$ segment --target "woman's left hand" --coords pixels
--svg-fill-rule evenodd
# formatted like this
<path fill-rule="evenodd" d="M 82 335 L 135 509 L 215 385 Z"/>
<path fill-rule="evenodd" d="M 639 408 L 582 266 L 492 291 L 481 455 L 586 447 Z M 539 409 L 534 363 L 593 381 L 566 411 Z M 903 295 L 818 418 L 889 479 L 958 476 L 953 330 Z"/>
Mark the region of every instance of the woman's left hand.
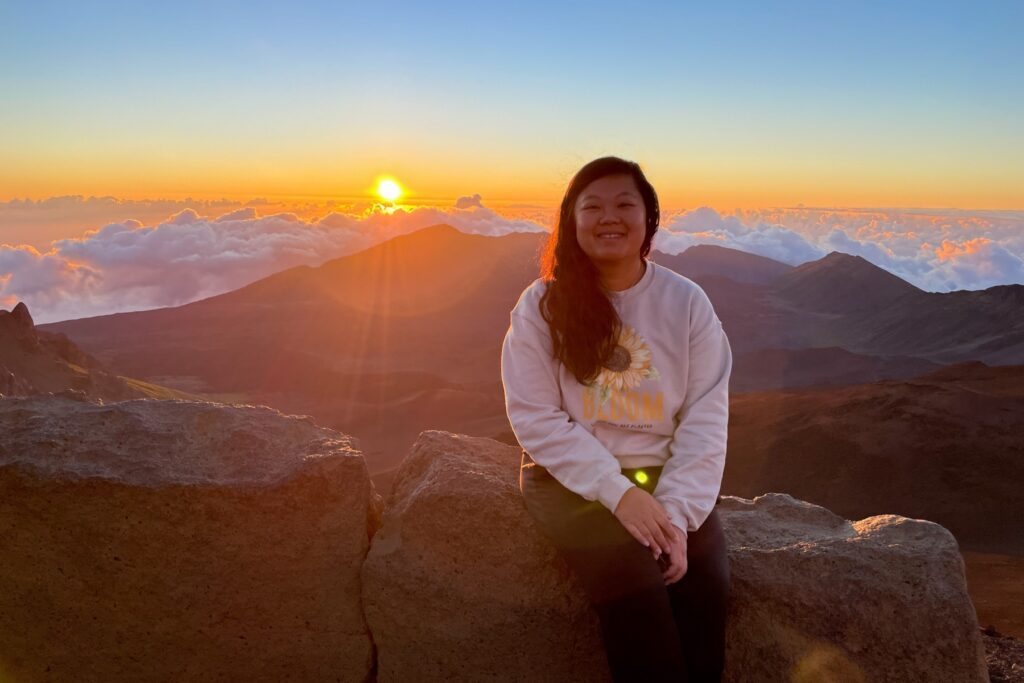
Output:
<path fill-rule="evenodd" d="M 680 540 L 671 544 L 668 551 L 669 566 L 662 572 L 666 585 L 670 585 L 681 579 L 685 574 L 687 570 L 687 536 L 685 531 L 674 525 L 676 530 L 676 535 Z"/>

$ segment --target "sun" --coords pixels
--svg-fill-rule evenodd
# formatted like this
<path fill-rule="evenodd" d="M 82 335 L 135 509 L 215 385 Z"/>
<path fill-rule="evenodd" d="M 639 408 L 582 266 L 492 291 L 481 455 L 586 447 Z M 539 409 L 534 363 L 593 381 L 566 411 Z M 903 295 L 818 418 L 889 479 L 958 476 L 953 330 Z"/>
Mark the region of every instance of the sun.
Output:
<path fill-rule="evenodd" d="M 399 198 L 403 192 L 401 186 L 395 181 L 391 179 L 382 179 L 378 184 L 376 192 L 382 198 L 390 202 L 393 202 Z"/>

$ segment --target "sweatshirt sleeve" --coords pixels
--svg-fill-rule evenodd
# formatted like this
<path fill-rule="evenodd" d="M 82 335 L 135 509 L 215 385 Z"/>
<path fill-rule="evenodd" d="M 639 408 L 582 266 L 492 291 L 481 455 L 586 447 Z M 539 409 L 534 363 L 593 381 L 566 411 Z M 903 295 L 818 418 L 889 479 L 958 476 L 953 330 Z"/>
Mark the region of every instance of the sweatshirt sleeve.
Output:
<path fill-rule="evenodd" d="M 711 512 L 719 495 L 725 462 L 729 408 L 728 387 L 732 366 L 732 354 L 729 341 L 706 293 L 698 288 L 691 306 L 686 397 L 676 417 L 678 421 L 670 447 L 670 456 L 663 468 L 654 495 L 666 510 L 673 524 L 687 533 L 699 529 Z"/>
<path fill-rule="evenodd" d="M 511 315 L 511 324 L 504 340 L 501 358 L 501 371 L 508 417 L 516 438 L 529 455 L 566 488 L 587 500 L 596 500 L 613 512 L 626 491 L 634 485 L 621 471 L 619 461 L 597 438 L 562 409 L 561 390 L 558 382 L 559 362 L 553 357 L 551 339 L 546 323 L 542 327 L 539 323 L 514 310 Z"/>

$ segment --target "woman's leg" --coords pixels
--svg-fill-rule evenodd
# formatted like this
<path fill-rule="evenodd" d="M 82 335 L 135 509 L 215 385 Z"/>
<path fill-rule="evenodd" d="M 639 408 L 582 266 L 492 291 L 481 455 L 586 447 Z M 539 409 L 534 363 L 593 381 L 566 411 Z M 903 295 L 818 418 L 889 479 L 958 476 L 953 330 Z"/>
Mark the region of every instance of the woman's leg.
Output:
<path fill-rule="evenodd" d="M 699 530 L 688 532 L 687 543 L 688 570 L 683 578 L 667 587 L 689 674 L 688 680 L 694 683 L 716 683 L 721 680 L 724 665 L 726 624 L 730 584 L 730 570 L 724 534 L 716 506 Z"/>
<path fill-rule="evenodd" d="M 686 670 L 674 615 L 661 571 L 649 550 L 633 538 L 613 514 L 598 501 L 588 501 L 567 489 L 539 466 L 529 466 L 525 457 L 520 482 L 527 508 L 542 532 L 553 542 L 560 554 L 578 575 L 600 619 L 609 664 L 614 681 L 686 681 Z"/>

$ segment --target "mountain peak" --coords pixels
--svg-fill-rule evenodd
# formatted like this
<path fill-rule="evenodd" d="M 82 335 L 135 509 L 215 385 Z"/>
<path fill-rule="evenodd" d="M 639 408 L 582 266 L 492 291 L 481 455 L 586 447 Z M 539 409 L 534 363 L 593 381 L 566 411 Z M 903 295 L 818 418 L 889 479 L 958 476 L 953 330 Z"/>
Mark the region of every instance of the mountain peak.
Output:
<path fill-rule="evenodd" d="M 810 310 L 838 313 L 845 313 L 884 306 L 899 297 L 913 293 L 921 293 L 920 289 L 860 256 L 832 250 L 825 257 L 799 265 L 772 283 L 772 289 L 783 298 Z"/>
<path fill-rule="evenodd" d="M 26 348 L 36 348 L 39 343 L 33 320 L 25 303 L 20 301 L 10 312 L 0 310 L 0 339 L 5 338 L 14 339 Z"/>
<path fill-rule="evenodd" d="M 823 259 L 839 260 L 846 259 L 857 259 L 862 257 L 854 255 L 848 254 L 844 252 L 833 250 L 828 253 Z"/>
<path fill-rule="evenodd" d="M 11 314 L 21 325 L 29 327 L 35 327 L 27 306 L 22 300 L 12 309 Z"/>
<path fill-rule="evenodd" d="M 681 253 L 673 255 L 655 250 L 652 258 L 656 262 L 690 278 L 718 276 L 727 278 L 739 283 L 764 285 L 771 282 L 784 273 L 793 270 L 791 266 L 766 257 L 722 245 L 702 243 L 690 246 Z"/>

